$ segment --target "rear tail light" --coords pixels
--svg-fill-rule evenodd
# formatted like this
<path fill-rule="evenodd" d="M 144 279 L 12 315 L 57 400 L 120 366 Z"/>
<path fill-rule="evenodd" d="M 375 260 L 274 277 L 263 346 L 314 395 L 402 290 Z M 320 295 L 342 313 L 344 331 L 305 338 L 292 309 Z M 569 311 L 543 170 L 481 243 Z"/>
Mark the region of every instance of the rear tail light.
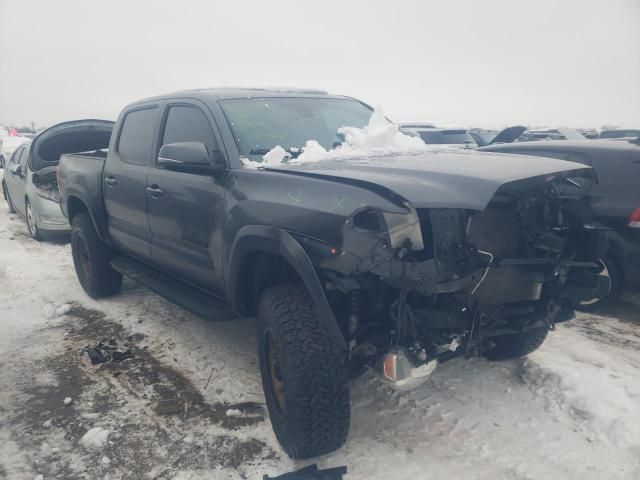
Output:
<path fill-rule="evenodd" d="M 632 213 L 629 218 L 629 221 L 628 226 L 634 228 L 640 228 L 640 208 L 636 208 Z"/>

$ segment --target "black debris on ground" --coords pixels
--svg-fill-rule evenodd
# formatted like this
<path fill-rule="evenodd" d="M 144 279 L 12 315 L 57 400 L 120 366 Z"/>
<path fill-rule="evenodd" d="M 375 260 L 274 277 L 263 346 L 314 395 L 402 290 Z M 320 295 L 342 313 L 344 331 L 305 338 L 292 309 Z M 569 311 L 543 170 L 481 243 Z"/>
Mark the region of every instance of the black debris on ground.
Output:
<path fill-rule="evenodd" d="M 117 340 L 113 337 L 101 340 L 94 346 L 88 346 L 83 349 L 82 353 L 86 352 L 90 359 L 93 365 L 107 362 L 121 362 L 125 360 L 134 358 L 134 354 L 129 346 L 129 343 L 125 343 L 125 349 L 120 350 Z"/>

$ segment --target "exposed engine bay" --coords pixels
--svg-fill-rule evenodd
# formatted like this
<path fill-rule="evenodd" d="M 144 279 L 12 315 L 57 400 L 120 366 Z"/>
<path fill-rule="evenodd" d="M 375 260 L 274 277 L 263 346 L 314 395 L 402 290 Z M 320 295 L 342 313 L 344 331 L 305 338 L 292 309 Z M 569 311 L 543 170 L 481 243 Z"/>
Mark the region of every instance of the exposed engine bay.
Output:
<path fill-rule="evenodd" d="M 355 373 L 369 367 L 396 389 L 409 389 L 425 381 L 438 363 L 459 355 L 476 356 L 491 352 L 496 338 L 537 329 L 552 330 L 555 324 L 574 318 L 573 305 L 593 294 L 594 289 L 606 292 L 610 287 L 608 276 L 599 275 L 598 261 L 607 247 L 604 230 L 591 223 L 589 206 L 574 180 L 563 177 L 547 177 L 509 183 L 500 188 L 485 210 L 415 208 L 407 203 L 407 214 L 386 213 L 364 207 L 353 214 L 342 226 L 343 243 L 334 256 L 326 259 L 319 265 L 327 293 L 350 345 L 352 366 Z"/>

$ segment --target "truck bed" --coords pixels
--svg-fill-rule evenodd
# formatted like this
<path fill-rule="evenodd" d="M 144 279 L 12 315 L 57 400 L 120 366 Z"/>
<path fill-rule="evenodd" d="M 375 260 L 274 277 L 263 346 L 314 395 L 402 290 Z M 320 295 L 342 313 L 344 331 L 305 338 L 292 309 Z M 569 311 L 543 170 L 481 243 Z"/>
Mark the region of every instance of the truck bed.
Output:
<path fill-rule="evenodd" d="M 85 206 L 92 215 L 98 229 L 105 224 L 105 210 L 102 198 L 103 180 L 103 171 L 107 154 L 107 150 L 96 150 L 90 152 L 63 154 L 60 158 L 57 175 L 61 199 L 69 198 L 73 193 L 80 194 L 89 204 Z M 61 201 L 61 207 L 65 216 L 69 217 L 69 210 L 78 206 Z M 107 233 L 103 230 L 98 232 L 103 236 Z"/>

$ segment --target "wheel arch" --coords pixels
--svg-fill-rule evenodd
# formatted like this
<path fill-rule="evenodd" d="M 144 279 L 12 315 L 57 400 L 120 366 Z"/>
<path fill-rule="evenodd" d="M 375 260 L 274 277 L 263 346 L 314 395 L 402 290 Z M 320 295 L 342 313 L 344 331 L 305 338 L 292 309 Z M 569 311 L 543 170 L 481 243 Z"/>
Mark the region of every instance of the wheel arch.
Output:
<path fill-rule="evenodd" d="M 95 228 L 99 238 L 104 242 L 111 245 L 107 229 L 106 228 L 106 223 L 103 218 L 97 220 L 94 213 L 82 196 L 76 193 L 69 193 L 67 196 L 65 201 L 66 205 L 66 215 L 70 225 L 73 223 L 73 219 L 79 214 L 84 212 L 88 213 Z"/>
<path fill-rule="evenodd" d="M 263 289 L 276 283 L 280 280 L 289 281 L 301 281 L 311 297 L 330 335 L 339 347 L 346 350 L 347 344 L 313 265 L 303 248 L 290 233 L 277 227 L 261 225 L 249 225 L 240 229 L 232 245 L 225 277 L 227 298 L 232 307 L 242 315 L 255 314 L 260 293 Z"/>

